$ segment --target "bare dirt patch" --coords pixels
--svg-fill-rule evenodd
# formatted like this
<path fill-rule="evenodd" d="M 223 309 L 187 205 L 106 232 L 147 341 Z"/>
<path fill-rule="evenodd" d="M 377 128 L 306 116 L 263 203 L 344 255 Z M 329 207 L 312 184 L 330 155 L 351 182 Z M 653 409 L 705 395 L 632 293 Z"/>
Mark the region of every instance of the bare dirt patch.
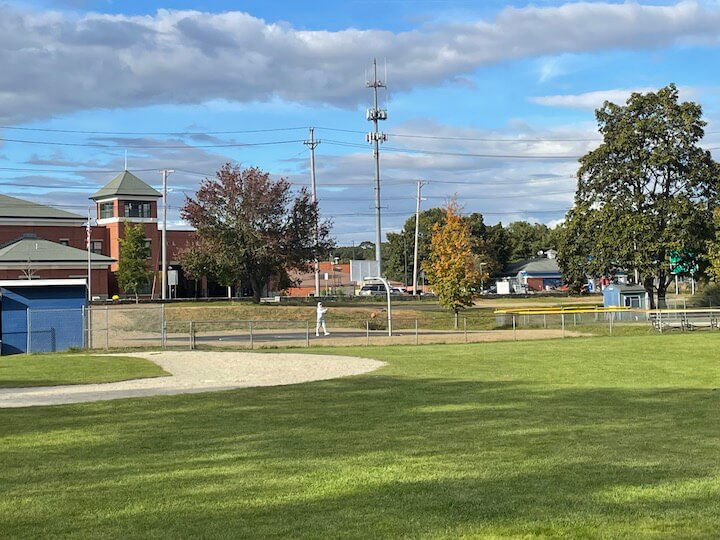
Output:
<path fill-rule="evenodd" d="M 384 366 L 383 362 L 363 358 L 327 355 L 289 354 L 270 354 L 243 352 L 165 351 L 157 352 L 124 354 L 124 356 L 137 356 L 154 361 L 172 376 L 147 379 L 139 379 L 113 383 L 24 388 L 0 389 L 0 408 L 66 404 L 149 396 L 207 392 L 249 387 L 284 385 L 337 378 L 369 372 Z"/>

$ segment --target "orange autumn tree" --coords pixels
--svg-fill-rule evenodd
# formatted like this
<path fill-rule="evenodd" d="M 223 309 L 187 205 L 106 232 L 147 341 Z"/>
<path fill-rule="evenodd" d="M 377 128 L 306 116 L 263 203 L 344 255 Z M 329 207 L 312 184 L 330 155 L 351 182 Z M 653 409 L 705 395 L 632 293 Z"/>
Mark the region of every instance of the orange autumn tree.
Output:
<path fill-rule="evenodd" d="M 472 305 L 473 287 L 479 280 L 481 276 L 478 270 L 477 257 L 473 252 L 474 240 L 468 223 L 461 217 L 459 204 L 453 200 L 444 207 L 445 215 L 445 222 L 435 224 L 431 240 L 429 257 L 423 267 L 441 306 L 451 309 L 456 313 L 463 307 Z"/>

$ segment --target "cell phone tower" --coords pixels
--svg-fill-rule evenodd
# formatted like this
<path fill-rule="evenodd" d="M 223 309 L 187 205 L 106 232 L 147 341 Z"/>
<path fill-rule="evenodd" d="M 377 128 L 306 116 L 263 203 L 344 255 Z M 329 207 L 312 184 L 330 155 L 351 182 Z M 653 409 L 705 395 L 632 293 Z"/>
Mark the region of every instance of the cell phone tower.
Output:
<path fill-rule="evenodd" d="M 375 250 L 378 269 L 378 276 L 382 276 L 381 241 L 382 241 L 381 218 L 380 172 L 380 166 L 379 145 L 387 140 L 387 135 L 379 130 L 379 121 L 383 121 L 387 119 L 387 109 L 379 109 L 378 98 L 378 88 L 387 88 L 386 81 L 378 80 L 377 71 L 377 62 L 375 58 L 373 61 L 373 79 L 366 81 L 366 87 L 373 89 L 373 107 L 367 109 L 366 114 L 366 120 L 373 122 L 374 130 L 367 133 L 365 140 L 373 145 L 373 153 L 375 161 L 375 200 L 376 222 L 376 233 Z"/>

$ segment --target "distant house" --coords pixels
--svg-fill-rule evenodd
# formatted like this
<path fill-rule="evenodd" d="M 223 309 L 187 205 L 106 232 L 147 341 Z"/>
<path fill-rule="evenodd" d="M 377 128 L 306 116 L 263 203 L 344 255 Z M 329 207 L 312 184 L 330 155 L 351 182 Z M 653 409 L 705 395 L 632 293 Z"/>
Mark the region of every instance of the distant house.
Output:
<path fill-rule="evenodd" d="M 555 252 L 551 250 L 544 256 L 529 259 L 508 265 L 501 275 L 511 284 L 515 292 L 532 291 L 540 291 L 557 288 L 562 285 L 562 274 L 559 268 Z"/>

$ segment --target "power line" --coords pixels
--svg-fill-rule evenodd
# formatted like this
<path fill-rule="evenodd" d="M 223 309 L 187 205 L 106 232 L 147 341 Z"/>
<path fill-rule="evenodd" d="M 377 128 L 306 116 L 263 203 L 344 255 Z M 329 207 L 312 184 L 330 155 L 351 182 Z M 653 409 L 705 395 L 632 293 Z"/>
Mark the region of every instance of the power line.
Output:
<path fill-rule="evenodd" d="M 388 132 L 387 137 L 426 139 L 435 140 L 450 140 L 465 141 L 488 142 L 513 143 L 540 142 L 593 142 L 602 141 L 602 138 L 499 138 L 477 137 L 447 136 L 438 136 L 419 134 Z M 317 129 L 336 132 L 355 133 L 363 133 L 362 131 L 356 130 L 326 127 L 318 127 Z M 714 132 L 706 132 L 709 134 Z"/>
<path fill-rule="evenodd" d="M 3 125 L 0 129 L 33 132 L 97 135 L 166 135 L 170 136 L 223 135 L 262 133 L 304 130 L 308 129 L 307 126 L 298 126 L 242 130 L 220 130 L 198 131 L 191 130 L 177 131 L 115 131 L 93 130 L 63 129 L 15 126 Z M 388 132 L 387 137 L 437 140 L 491 142 L 517 144 L 543 142 L 598 142 L 604 140 L 599 137 L 586 138 L 578 137 L 534 137 L 530 138 L 522 137 L 483 137 L 461 136 L 445 136 L 409 133 L 405 132 Z M 356 130 L 324 126 L 315 128 L 326 131 L 345 133 L 366 134 L 361 130 Z M 718 134 L 720 131 L 706 131 L 704 135 Z"/>
<path fill-rule="evenodd" d="M 530 159 L 557 160 L 578 159 L 582 157 L 581 155 L 539 155 L 517 154 L 485 154 L 458 152 L 436 151 L 411 148 L 401 148 L 385 147 L 387 151 L 399 153 L 414 153 L 430 155 L 444 155 L 464 157 L 470 157 L 496 159 Z M 359 143 L 351 143 L 329 139 L 323 139 L 328 144 L 343 147 L 363 148 Z"/>
<path fill-rule="evenodd" d="M 99 135 L 212 135 L 260 133 L 286 131 L 301 130 L 308 129 L 305 126 L 272 128 L 263 129 L 245 130 L 211 131 L 173 131 L 165 132 L 159 131 L 155 132 L 149 131 L 144 132 L 126 131 L 111 131 L 77 130 L 23 127 L 13 126 L 0 126 L 0 129 L 39 132 L 64 133 Z"/>
<path fill-rule="evenodd" d="M 140 149 L 178 149 L 201 148 L 249 147 L 298 143 L 302 143 L 303 139 L 276 141 L 272 141 L 253 143 L 231 143 L 198 145 L 191 144 L 173 145 L 136 145 L 130 144 L 114 145 L 110 145 L 98 143 L 75 143 L 48 141 L 39 141 L 5 138 L 0 138 L 0 141 L 27 144 L 49 145 L 54 146 L 85 147 L 115 149 L 129 148 Z"/>

